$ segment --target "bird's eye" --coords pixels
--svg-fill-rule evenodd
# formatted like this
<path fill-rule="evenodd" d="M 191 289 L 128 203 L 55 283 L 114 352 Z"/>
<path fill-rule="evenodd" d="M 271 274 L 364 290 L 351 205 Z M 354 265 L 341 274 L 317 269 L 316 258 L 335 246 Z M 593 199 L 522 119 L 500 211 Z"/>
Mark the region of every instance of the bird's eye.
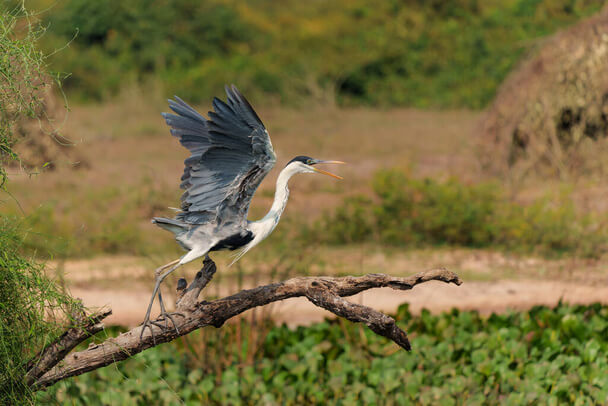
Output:
<path fill-rule="evenodd" d="M 311 159 L 307 159 L 306 164 L 311 165 L 313 164 L 313 160 Z"/>

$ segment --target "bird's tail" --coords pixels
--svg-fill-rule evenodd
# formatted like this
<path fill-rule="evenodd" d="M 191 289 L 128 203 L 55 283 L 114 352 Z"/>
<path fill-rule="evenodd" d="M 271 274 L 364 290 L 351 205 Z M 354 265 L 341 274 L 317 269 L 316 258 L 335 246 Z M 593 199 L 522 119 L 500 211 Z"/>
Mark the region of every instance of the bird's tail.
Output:
<path fill-rule="evenodd" d="M 154 217 L 151 222 L 162 228 L 171 232 L 176 235 L 178 235 L 188 230 L 188 225 L 178 220 L 159 217 Z"/>

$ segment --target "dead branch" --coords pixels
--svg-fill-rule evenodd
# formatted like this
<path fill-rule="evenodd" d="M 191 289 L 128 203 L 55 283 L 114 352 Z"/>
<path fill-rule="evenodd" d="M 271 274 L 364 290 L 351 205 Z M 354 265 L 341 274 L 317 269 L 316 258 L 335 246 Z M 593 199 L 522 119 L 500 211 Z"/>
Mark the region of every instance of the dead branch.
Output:
<path fill-rule="evenodd" d="M 111 309 L 105 309 L 99 312 L 87 316 L 84 310 L 80 309 L 79 313 L 74 315 L 74 327 L 70 328 L 65 332 L 54 342 L 46 347 L 38 354 L 29 361 L 26 366 L 27 373 L 25 378 L 28 385 L 32 385 L 39 378 L 67 356 L 67 354 L 79 344 L 88 338 L 103 330 L 104 325 L 100 322 L 112 313 Z"/>
<path fill-rule="evenodd" d="M 202 269 L 197 274 L 188 288 L 182 279 L 178 284 L 178 294 L 177 309 L 184 315 L 174 317 L 178 332 L 174 328 L 163 329 L 155 325 L 152 332 L 148 328 L 140 341 L 141 325 L 116 337 L 106 339 L 103 343 L 91 346 L 85 350 L 66 355 L 69 350 L 61 352 L 46 349 L 42 352 L 52 358 L 52 362 L 46 362 L 41 369 L 40 362 L 27 373 L 33 381 L 28 381 L 31 387 L 36 390 L 44 388 L 66 378 L 82 374 L 125 359 L 154 346 L 167 342 L 205 326 L 220 327 L 229 319 L 255 307 L 295 297 L 305 297 L 314 304 L 351 321 L 364 323 L 374 332 L 390 339 L 408 351 L 411 347 L 406 333 L 397 326 L 394 319 L 366 306 L 351 303 L 343 298 L 368 289 L 386 287 L 399 290 L 408 290 L 419 284 L 433 280 L 460 285 L 462 282 L 456 274 L 443 268 L 424 271 L 407 278 L 393 277 L 383 274 L 370 274 L 358 277 L 296 277 L 283 282 L 266 285 L 252 289 L 248 289 L 227 297 L 211 301 L 198 301 L 198 296 L 204 287 L 208 284 L 216 270 L 215 265 L 211 259 L 206 258 Z M 75 345 L 84 340 L 80 339 Z"/>
<path fill-rule="evenodd" d="M 178 290 L 178 297 L 176 303 L 176 308 L 180 311 L 185 311 L 196 306 L 200 293 L 207 285 L 211 280 L 216 271 L 216 265 L 207 255 L 203 262 L 203 267 L 196 275 L 190 286 L 180 291 Z M 182 286 L 187 286 L 187 281 L 182 277 L 179 282 L 183 281 Z"/>

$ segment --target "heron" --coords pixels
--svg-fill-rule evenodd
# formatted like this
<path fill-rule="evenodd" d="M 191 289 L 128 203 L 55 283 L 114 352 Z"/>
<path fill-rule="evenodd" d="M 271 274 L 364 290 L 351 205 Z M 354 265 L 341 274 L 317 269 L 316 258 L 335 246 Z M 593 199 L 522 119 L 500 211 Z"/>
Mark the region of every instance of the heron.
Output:
<path fill-rule="evenodd" d="M 163 303 L 160 286 L 164 279 L 179 267 L 215 251 L 226 250 L 237 251 L 231 265 L 272 233 L 277 225 L 284 210 L 289 196 L 288 180 L 297 173 L 320 173 L 342 180 L 340 176 L 316 167 L 320 164 L 341 164 L 345 162 L 333 160 L 321 160 L 302 155 L 294 157 L 281 171 L 277 179 L 274 200 L 268 213 L 261 220 L 249 221 L 247 217 L 251 200 L 257 188 L 276 163 L 276 157 L 268 131 L 251 105 L 233 84 L 230 88 L 226 84 L 225 89 L 227 100 L 213 99 L 213 110 L 205 118 L 177 96 L 168 101 L 170 109 L 176 114 L 162 113 L 171 133 L 191 154 L 185 161 L 180 187 L 185 190 L 181 197 L 181 207 L 174 218 L 153 217 L 152 222 L 163 229 L 173 233 L 177 242 L 186 252 L 183 256 L 155 270 L 155 284 L 143 323 L 140 338 L 148 327 L 153 332 L 151 324 L 163 327 L 150 319 L 151 308 L 158 293 L 160 313 L 166 327 L 169 319 L 178 332 L 173 316 L 180 313 L 168 313 Z"/>

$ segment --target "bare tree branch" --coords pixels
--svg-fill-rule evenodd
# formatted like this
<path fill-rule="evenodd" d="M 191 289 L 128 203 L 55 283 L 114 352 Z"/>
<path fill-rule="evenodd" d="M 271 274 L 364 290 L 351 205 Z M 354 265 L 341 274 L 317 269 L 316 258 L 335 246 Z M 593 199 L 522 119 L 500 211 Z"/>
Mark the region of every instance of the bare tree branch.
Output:
<path fill-rule="evenodd" d="M 406 333 L 397 326 L 394 319 L 369 307 L 352 303 L 333 293 L 328 289 L 310 289 L 306 296 L 312 303 L 352 322 L 362 322 L 377 334 L 381 335 L 390 339 L 409 352 L 412 349 Z"/>
<path fill-rule="evenodd" d="M 53 343 L 44 348 L 41 352 L 30 360 L 26 366 L 27 373 L 25 378 L 28 385 L 32 385 L 34 382 L 66 357 L 69 352 L 79 344 L 88 338 L 103 330 L 104 326 L 100 322 L 112 313 L 111 309 L 105 309 L 100 312 L 87 316 L 81 308 L 79 314 L 74 315 L 74 322 L 75 326 L 70 328 Z"/>
<path fill-rule="evenodd" d="M 197 302 L 197 296 L 210 280 L 215 272 L 215 264 L 209 258 L 188 288 L 181 280 L 179 284 L 177 309 L 184 317 L 174 317 L 179 334 L 174 328 L 163 329 L 154 325 L 152 333 L 148 328 L 140 341 L 141 325 L 114 338 L 109 338 L 99 345 L 90 346 L 88 349 L 67 355 L 62 362 L 47 372 L 31 385 L 33 389 L 40 389 L 72 376 L 78 375 L 120 361 L 161 343 L 167 342 L 205 326 L 220 327 L 229 319 L 255 307 L 294 297 L 305 297 L 313 303 L 351 321 L 364 323 L 373 331 L 392 340 L 405 349 L 410 351 L 410 345 L 406 333 L 400 329 L 392 318 L 368 307 L 351 303 L 342 298 L 373 288 L 388 287 L 399 290 L 408 290 L 419 284 L 433 280 L 460 285 L 462 282 L 456 274 L 443 268 L 424 271 L 407 278 L 393 277 L 383 274 L 370 274 L 358 277 L 297 277 L 281 282 L 242 291 L 236 294 L 209 302 Z"/>

